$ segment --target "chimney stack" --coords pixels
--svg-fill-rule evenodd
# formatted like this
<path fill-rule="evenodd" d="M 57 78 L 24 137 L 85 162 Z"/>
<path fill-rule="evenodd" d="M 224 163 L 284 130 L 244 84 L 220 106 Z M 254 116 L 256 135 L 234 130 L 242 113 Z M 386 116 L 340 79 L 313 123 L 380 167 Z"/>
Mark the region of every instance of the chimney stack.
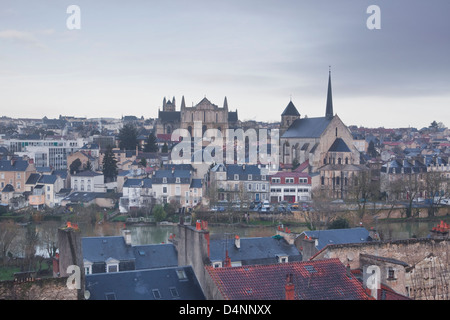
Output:
<path fill-rule="evenodd" d="M 285 292 L 285 299 L 288 300 L 294 300 L 295 298 L 295 289 L 294 285 L 292 281 L 292 274 L 288 274 L 286 277 Z"/>
<path fill-rule="evenodd" d="M 237 234 L 235 237 L 235 245 L 237 249 L 240 249 L 240 238 Z"/>
<path fill-rule="evenodd" d="M 122 231 L 123 236 L 126 244 L 127 245 L 131 246 L 132 243 L 131 238 L 131 231 L 126 229 Z"/>

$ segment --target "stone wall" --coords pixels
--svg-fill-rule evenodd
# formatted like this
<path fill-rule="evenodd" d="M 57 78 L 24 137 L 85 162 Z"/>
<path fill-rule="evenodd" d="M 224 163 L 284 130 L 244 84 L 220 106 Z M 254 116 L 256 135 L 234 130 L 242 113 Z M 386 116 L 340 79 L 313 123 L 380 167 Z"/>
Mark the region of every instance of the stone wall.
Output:
<path fill-rule="evenodd" d="M 67 278 L 49 278 L 45 279 L 37 279 L 30 282 L 26 282 L 4 281 L 0 282 L 0 300 L 77 300 L 77 290 L 69 289 L 66 287 Z"/>

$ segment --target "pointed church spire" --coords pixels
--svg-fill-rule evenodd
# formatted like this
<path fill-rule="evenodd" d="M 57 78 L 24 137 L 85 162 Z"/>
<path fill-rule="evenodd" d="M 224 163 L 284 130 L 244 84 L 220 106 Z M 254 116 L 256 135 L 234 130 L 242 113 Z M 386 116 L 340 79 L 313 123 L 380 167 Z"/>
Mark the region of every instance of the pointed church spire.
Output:
<path fill-rule="evenodd" d="M 225 95 L 223 106 L 223 108 L 227 108 L 228 110 L 228 105 L 226 96 Z"/>
<path fill-rule="evenodd" d="M 182 96 L 181 107 L 179 108 L 183 108 L 182 109 L 186 107 L 185 104 L 185 102 L 184 95 Z"/>
<path fill-rule="evenodd" d="M 166 99 L 164 96 L 163 103 L 163 111 L 166 105 Z"/>
<path fill-rule="evenodd" d="M 331 65 L 329 68 L 329 73 L 328 90 L 327 97 L 326 112 L 325 116 L 328 117 L 333 117 L 333 108 L 332 97 L 331 78 Z"/>

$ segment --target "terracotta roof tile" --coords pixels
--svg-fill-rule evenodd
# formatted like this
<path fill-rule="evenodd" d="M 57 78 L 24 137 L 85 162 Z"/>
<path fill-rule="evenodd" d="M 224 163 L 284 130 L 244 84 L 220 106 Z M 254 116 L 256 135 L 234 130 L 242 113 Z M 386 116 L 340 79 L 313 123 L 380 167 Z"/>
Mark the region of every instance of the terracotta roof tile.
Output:
<path fill-rule="evenodd" d="M 286 276 L 291 274 L 295 289 L 294 299 L 304 300 L 365 300 L 369 298 L 365 292 L 360 282 L 353 276 L 347 276 L 347 272 L 345 266 L 337 259 L 327 259 L 323 260 L 285 263 L 268 265 L 258 265 L 237 267 L 221 268 L 206 267 L 207 271 L 225 299 L 234 300 L 281 300 L 285 299 L 285 292 Z"/>

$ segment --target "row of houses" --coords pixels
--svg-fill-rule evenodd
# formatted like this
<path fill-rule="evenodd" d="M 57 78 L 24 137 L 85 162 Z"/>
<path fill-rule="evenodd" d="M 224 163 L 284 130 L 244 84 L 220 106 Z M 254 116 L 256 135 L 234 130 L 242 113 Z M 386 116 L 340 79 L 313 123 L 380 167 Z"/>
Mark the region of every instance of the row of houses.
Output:
<path fill-rule="evenodd" d="M 171 235 L 166 244 L 133 245 L 131 231 L 123 229 L 123 236 L 103 237 L 81 237 L 77 226 L 69 225 L 58 231 L 59 252 L 55 259 L 54 277 L 66 276 L 63 271 L 68 264 L 73 264 L 70 248 L 66 239 L 69 235 L 78 239 L 84 277 L 84 290 L 90 292 L 82 297 L 93 300 L 283 300 L 287 299 L 316 300 L 371 300 L 448 299 L 448 270 L 445 262 L 449 230 L 448 224 L 442 222 L 435 227 L 427 238 L 383 241 L 373 229 L 368 230 L 362 227 L 347 229 L 308 231 L 297 234 L 280 225 L 272 237 L 241 238 L 230 234 L 210 234 L 206 221 L 197 221 L 194 225 L 186 224 L 181 220 L 176 234 Z M 370 285 L 375 278 L 377 286 Z"/>

